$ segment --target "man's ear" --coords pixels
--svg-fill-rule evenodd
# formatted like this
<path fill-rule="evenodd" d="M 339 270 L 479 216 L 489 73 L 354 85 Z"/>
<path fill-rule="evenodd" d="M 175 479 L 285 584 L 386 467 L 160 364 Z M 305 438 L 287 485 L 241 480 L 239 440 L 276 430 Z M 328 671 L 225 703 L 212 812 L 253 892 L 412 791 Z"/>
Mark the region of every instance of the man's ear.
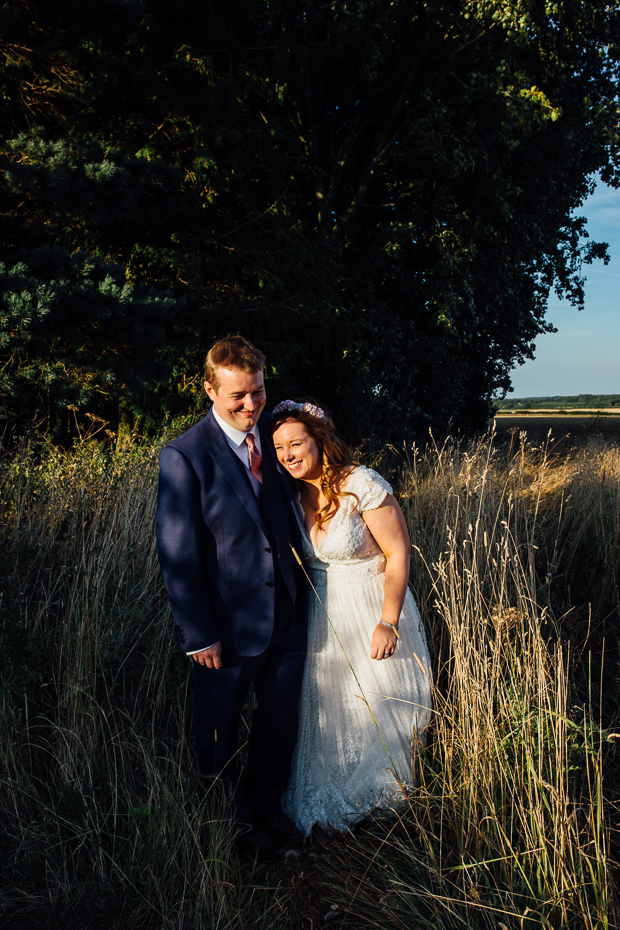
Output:
<path fill-rule="evenodd" d="M 212 386 L 208 381 L 204 381 L 204 388 L 209 398 L 213 401 L 216 395 L 216 392 Z"/>

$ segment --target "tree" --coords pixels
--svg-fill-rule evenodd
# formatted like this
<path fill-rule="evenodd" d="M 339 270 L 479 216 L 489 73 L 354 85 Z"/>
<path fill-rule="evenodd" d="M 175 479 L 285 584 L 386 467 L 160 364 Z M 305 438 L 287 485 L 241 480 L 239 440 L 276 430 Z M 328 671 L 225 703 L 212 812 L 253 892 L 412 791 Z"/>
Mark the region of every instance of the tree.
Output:
<path fill-rule="evenodd" d="M 71 256 L 59 247 L 44 246 L 26 253 L 11 266 L 0 265 L 0 350 L 5 360 L 0 376 L 0 397 L 3 393 L 21 410 L 35 410 L 54 429 L 62 431 L 63 420 L 58 413 L 73 406 L 93 408 L 112 417 L 121 403 L 144 394 L 145 389 L 166 377 L 166 370 L 154 360 L 163 336 L 163 319 L 175 302 L 174 298 L 132 287 L 125 281 L 122 269 L 106 265 L 100 260 L 79 252 Z M 140 346 L 140 352 L 134 355 L 135 346 Z"/>
<path fill-rule="evenodd" d="M 9 265 L 20 250 L 53 242 L 71 253 L 78 249 L 123 267 L 127 280 L 183 299 L 166 305 L 158 359 L 169 373 L 132 403 L 152 411 L 180 404 L 199 379 L 200 358 L 215 336 L 241 331 L 267 351 L 270 397 L 310 392 L 331 407 L 346 434 L 398 437 L 431 424 L 480 424 L 487 415 L 493 394 L 508 389 L 510 368 L 532 354 L 534 337 L 550 328 L 543 318 L 551 287 L 582 304 L 581 263 L 605 256 L 604 245 L 584 242 L 585 222 L 574 215 L 599 170 L 607 183 L 618 184 L 618 3 L 565 1 L 551 5 L 537 0 L 452 0 L 426 3 L 401 0 L 228 2 L 107 0 L 94 7 L 29 1 L 4 6 L 5 98 L 9 101 L 1 192 Z"/>

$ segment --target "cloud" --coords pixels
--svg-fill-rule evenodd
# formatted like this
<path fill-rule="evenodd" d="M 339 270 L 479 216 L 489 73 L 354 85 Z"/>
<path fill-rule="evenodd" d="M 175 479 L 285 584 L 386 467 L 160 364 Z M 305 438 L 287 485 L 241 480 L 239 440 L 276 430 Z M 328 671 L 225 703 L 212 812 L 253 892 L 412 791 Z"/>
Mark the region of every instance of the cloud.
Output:
<path fill-rule="evenodd" d="M 606 236 L 610 236 L 609 229 L 615 229 L 616 237 L 620 240 L 620 191 L 598 182 L 594 192 L 576 212 L 580 215 L 585 215 L 588 221 L 588 229 L 592 238 L 601 237 L 601 233 L 595 232 L 594 227 L 599 225 L 607 227 Z"/>

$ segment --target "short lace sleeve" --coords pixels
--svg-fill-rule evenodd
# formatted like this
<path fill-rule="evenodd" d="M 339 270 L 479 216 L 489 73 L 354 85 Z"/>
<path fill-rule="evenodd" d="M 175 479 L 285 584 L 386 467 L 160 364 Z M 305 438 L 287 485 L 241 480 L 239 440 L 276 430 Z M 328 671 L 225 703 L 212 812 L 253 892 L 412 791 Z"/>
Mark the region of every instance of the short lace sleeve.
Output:
<path fill-rule="evenodd" d="M 347 485 L 346 489 L 354 493 L 359 501 L 358 508 L 361 512 L 375 509 L 380 506 L 386 496 L 393 493 L 392 487 L 382 476 L 372 469 L 359 466 L 351 476 Z"/>

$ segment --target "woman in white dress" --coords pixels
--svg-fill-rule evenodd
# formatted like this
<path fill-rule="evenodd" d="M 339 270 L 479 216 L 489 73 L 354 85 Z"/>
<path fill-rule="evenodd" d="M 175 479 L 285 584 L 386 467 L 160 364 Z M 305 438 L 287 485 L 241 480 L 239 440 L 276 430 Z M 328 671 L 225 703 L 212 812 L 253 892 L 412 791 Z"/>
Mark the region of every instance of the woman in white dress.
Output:
<path fill-rule="evenodd" d="M 289 785 L 282 807 L 306 836 L 315 822 L 330 829 L 347 830 L 374 809 L 389 807 L 403 799 L 403 789 L 414 783 L 413 765 L 417 746 L 430 719 L 431 695 L 430 661 L 421 619 L 408 585 L 410 543 L 404 518 L 389 484 L 375 471 L 355 464 L 350 451 L 336 436 L 333 425 L 320 407 L 288 400 L 277 406 L 272 416 L 272 434 L 279 463 L 295 478 L 306 569 L 315 591 L 310 593 L 308 649 L 300 707 L 300 731 Z"/>

